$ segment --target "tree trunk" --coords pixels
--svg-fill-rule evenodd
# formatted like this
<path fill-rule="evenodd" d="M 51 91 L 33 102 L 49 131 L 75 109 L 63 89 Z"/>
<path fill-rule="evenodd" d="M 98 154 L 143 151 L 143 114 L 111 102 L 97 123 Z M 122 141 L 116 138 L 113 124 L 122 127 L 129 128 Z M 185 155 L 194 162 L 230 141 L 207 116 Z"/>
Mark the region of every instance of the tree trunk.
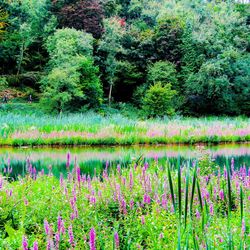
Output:
<path fill-rule="evenodd" d="M 109 106 L 111 106 L 112 92 L 113 84 L 111 81 L 110 85 L 109 94 L 108 98 Z"/>
<path fill-rule="evenodd" d="M 21 67 L 24 55 L 24 40 L 21 47 L 21 49 L 20 56 L 18 66 L 17 75 L 18 77 L 21 69 Z"/>

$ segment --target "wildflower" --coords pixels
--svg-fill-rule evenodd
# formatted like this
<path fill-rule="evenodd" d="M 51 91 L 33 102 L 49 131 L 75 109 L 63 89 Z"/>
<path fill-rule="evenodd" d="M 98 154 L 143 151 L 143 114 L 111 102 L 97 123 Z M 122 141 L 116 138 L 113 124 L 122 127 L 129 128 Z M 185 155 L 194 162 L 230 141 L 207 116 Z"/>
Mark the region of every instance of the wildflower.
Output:
<path fill-rule="evenodd" d="M 23 250 L 28 250 L 28 244 L 26 236 L 23 236 L 22 240 L 22 244 Z"/>
<path fill-rule="evenodd" d="M 246 230 L 245 221 L 243 218 L 242 223 L 242 235 L 244 235 Z"/>
<path fill-rule="evenodd" d="M 77 167 L 76 170 L 77 180 L 80 187 L 81 177 L 80 167 Z"/>
<path fill-rule="evenodd" d="M 115 246 L 118 250 L 119 246 L 119 236 L 117 232 L 115 232 L 114 235 Z"/>
<path fill-rule="evenodd" d="M 134 199 L 130 200 L 130 209 L 133 209 L 134 205 L 134 200 L 132 200 Z"/>
<path fill-rule="evenodd" d="M 142 214 L 141 220 L 141 224 L 144 225 L 145 223 L 145 218 Z"/>
<path fill-rule="evenodd" d="M 96 235 L 95 230 L 93 227 L 90 231 L 89 235 L 90 237 L 89 246 L 90 244 L 90 250 L 96 250 Z"/>
<path fill-rule="evenodd" d="M 73 247 L 74 245 L 74 239 L 72 225 L 70 225 L 68 229 L 69 241 L 69 242 Z"/>
<path fill-rule="evenodd" d="M 160 239 L 163 239 L 164 236 L 162 232 L 161 232 L 159 236 Z"/>
<path fill-rule="evenodd" d="M 38 250 L 38 242 L 36 240 L 33 245 L 33 250 Z"/>
<path fill-rule="evenodd" d="M 146 204 L 150 204 L 151 200 L 150 196 L 146 194 L 144 194 L 144 197 L 143 202 Z"/>
<path fill-rule="evenodd" d="M 50 228 L 49 224 L 47 220 L 44 220 L 44 227 L 46 235 L 49 235 L 50 229 Z"/>
<path fill-rule="evenodd" d="M 129 181 L 130 191 L 132 191 L 134 185 L 133 174 L 131 170 L 130 173 L 129 178 L 130 176 Z"/>
<path fill-rule="evenodd" d="M 210 214 L 213 215 L 214 215 L 214 208 L 212 203 L 210 206 Z"/>
<path fill-rule="evenodd" d="M 199 219 L 200 219 L 200 213 L 198 209 L 196 211 L 196 218 Z"/>
<path fill-rule="evenodd" d="M 58 232 L 62 231 L 61 230 L 62 224 L 62 219 L 60 215 L 59 214 L 57 221 Z"/>
<path fill-rule="evenodd" d="M 219 192 L 219 196 L 221 200 L 224 200 L 224 191 L 221 189 Z"/>

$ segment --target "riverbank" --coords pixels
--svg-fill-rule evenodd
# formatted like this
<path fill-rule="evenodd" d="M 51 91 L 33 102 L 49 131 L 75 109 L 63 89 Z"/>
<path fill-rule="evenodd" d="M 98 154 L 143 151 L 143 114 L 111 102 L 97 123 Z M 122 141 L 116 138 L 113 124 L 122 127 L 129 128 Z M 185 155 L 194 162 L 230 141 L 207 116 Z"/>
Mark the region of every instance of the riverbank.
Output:
<path fill-rule="evenodd" d="M 118 114 L 105 116 L 95 113 L 88 113 L 72 114 L 57 116 L 42 114 L 30 114 L 28 115 L 8 112 L 1 114 L 0 121 L 0 146 L 41 146 L 46 145 L 50 146 L 85 145 L 125 145 L 148 144 L 184 144 L 207 143 L 242 142 L 250 141 L 250 119 L 241 117 L 217 117 L 195 118 L 176 117 L 169 119 L 159 119 L 141 120 L 137 118 L 133 119 Z"/>

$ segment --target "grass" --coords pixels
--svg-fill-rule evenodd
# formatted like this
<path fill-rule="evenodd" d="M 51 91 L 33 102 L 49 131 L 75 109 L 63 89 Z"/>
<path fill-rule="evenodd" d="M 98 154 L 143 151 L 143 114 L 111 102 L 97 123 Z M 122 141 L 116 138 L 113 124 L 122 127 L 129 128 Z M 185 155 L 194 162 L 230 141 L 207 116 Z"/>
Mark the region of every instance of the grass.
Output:
<path fill-rule="evenodd" d="M 12 111 L 8 108 L 0 110 L 0 145 L 21 146 L 30 145 L 28 146 L 51 145 L 123 145 L 146 144 L 161 144 L 180 143 L 187 144 L 200 143 L 241 142 L 250 141 L 250 119 L 242 117 L 224 117 L 218 118 L 214 117 L 200 118 L 191 118 L 177 117 L 170 119 L 161 119 L 141 120 L 137 118 L 133 119 L 125 117 L 119 114 L 107 116 L 103 116 L 96 113 L 85 113 L 62 115 L 47 115 L 40 112 L 34 104 L 34 113 L 31 113 L 32 107 L 26 115 L 23 111 L 17 112 Z"/>
<path fill-rule="evenodd" d="M 83 249 L 209 249 L 248 249 L 250 245 L 250 229 L 249 225 L 250 217 L 249 209 L 250 205 L 250 171 L 244 166 L 235 170 L 233 162 L 218 173 L 211 169 L 203 169 L 202 165 L 192 166 L 190 162 L 183 162 L 179 160 L 176 166 L 167 162 L 163 165 L 158 164 L 157 160 L 151 164 L 143 163 L 138 159 L 126 168 L 110 168 L 108 164 L 101 175 L 94 175 L 92 179 L 87 174 L 82 174 L 77 164 L 70 170 L 66 178 L 56 178 L 50 173 L 38 172 L 34 166 L 26 165 L 27 175 L 15 181 L 9 178 L 9 172 L 0 174 L 0 195 L 1 199 L 0 222 L 0 249 L 27 249 L 38 244 L 39 249 Z"/>

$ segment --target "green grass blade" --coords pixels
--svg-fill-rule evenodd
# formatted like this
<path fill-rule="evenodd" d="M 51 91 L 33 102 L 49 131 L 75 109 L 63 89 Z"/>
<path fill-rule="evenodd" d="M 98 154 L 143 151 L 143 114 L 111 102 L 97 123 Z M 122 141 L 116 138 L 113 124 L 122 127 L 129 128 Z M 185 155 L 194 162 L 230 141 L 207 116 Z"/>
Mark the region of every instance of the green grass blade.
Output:
<path fill-rule="evenodd" d="M 193 172 L 192 187 L 191 197 L 190 206 L 190 215 L 192 218 L 192 212 L 193 204 L 195 189 L 196 180 L 197 172 L 196 174 L 197 168 L 197 166 L 195 166 L 194 173 Z"/>
<path fill-rule="evenodd" d="M 187 221 L 188 205 L 188 199 L 189 183 L 189 166 L 188 164 L 187 171 L 186 180 L 186 182 L 185 186 L 186 184 L 185 203 L 184 218 L 185 230 L 187 225 Z"/>
<path fill-rule="evenodd" d="M 174 195 L 173 186 L 171 174 L 170 169 L 168 164 L 168 176 L 169 184 L 171 195 L 172 202 L 175 213 L 176 211 L 175 199 Z"/>
<path fill-rule="evenodd" d="M 201 210 L 202 213 L 203 211 L 203 207 L 202 198 L 201 194 L 200 187 L 198 180 L 197 181 L 197 188 L 199 201 Z"/>
<path fill-rule="evenodd" d="M 178 204 L 179 218 L 179 222 L 181 222 L 182 209 L 181 202 L 181 170 L 180 163 L 178 160 Z"/>

